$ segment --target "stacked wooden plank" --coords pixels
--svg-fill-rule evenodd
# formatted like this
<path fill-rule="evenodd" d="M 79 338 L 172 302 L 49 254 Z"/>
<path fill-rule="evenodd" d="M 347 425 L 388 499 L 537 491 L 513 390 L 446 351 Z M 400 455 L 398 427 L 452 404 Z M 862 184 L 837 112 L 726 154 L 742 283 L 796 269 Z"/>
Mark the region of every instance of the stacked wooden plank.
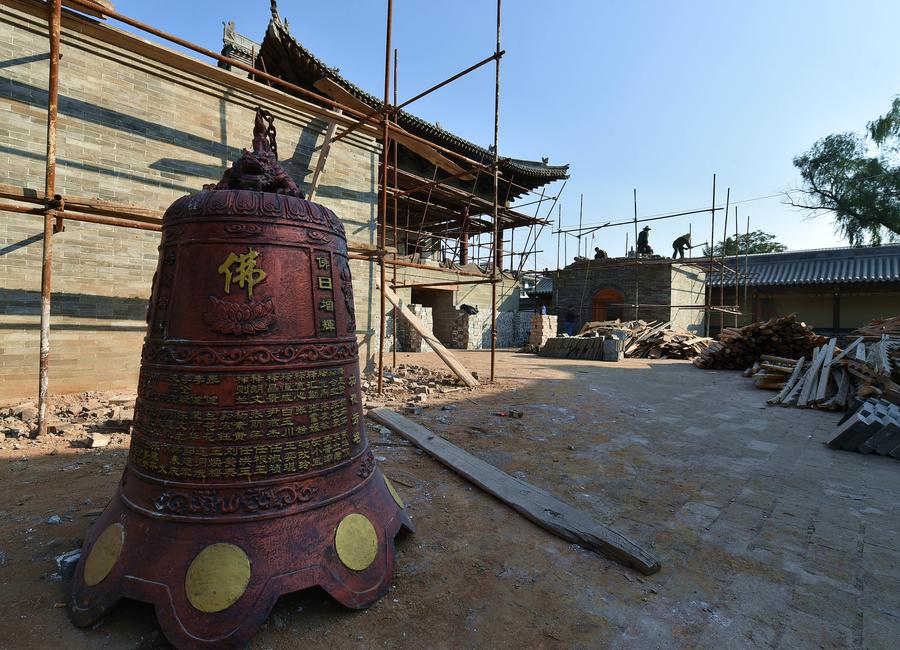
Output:
<path fill-rule="evenodd" d="M 900 336 L 900 316 L 884 319 L 876 319 L 867 324 L 857 329 L 854 333 L 855 335 L 869 337 L 881 337 L 884 335 L 889 335 Z"/>
<path fill-rule="evenodd" d="M 855 412 L 840 423 L 826 444 L 832 448 L 869 454 L 873 453 L 900 459 L 900 406 L 882 399 L 869 398 Z"/>
<path fill-rule="evenodd" d="M 813 349 L 826 343 L 826 339 L 816 334 L 802 322 L 797 321 L 796 313 L 788 316 L 750 324 L 741 328 L 725 328 L 720 334 L 717 341 L 713 341 L 693 361 L 697 367 L 711 369 L 744 369 L 759 361 L 762 355 L 777 356 L 796 359 L 800 357 L 812 358 Z"/>
<path fill-rule="evenodd" d="M 870 345 L 868 351 L 863 338 L 859 337 L 843 350 L 837 347 L 837 339 L 832 338 L 824 345 L 814 348 L 808 360 L 805 356 L 798 359 L 762 355 L 761 360 L 745 371 L 745 375 L 752 377 L 759 388 L 780 391 L 777 395 L 768 400 L 769 404 L 793 405 L 831 410 L 844 410 L 871 396 L 884 396 L 894 399 L 900 398 L 900 387 L 895 384 L 891 376 L 891 366 L 887 358 L 889 343 L 885 340 Z"/>
<path fill-rule="evenodd" d="M 705 337 L 699 337 L 687 331 L 673 328 L 671 321 L 660 323 L 653 321 L 648 322 L 641 320 L 625 321 L 614 320 L 585 323 L 579 332 L 579 336 L 598 334 L 609 337 L 613 336 L 624 340 L 625 356 L 630 358 L 677 359 L 690 359 L 699 354 L 713 340 Z"/>
<path fill-rule="evenodd" d="M 668 329 L 662 329 L 635 343 L 631 347 L 626 349 L 626 356 L 634 358 L 673 359 L 692 359 L 701 353 L 712 342 L 711 338 L 697 336 L 684 330 Z"/>

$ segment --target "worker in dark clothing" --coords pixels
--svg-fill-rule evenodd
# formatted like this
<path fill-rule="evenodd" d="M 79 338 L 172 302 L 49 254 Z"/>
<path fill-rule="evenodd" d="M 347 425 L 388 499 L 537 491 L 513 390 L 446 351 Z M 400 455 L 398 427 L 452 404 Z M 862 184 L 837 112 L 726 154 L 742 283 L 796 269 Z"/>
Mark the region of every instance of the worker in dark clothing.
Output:
<path fill-rule="evenodd" d="M 598 247 L 595 247 L 595 253 L 594 258 L 595 260 L 599 260 L 608 259 L 608 256 L 606 252 Z"/>
<path fill-rule="evenodd" d="M 574 336 L 575 324 L 577 319 L 577 315 L 572 305 L 569 305 L 566 310 L 564 317 L 565 329 L 566 333 L 570 336 Z"/>
<path fill-rule="evenodd" d="M 637 243 L 637 255 L 653 255 L 653 251 L 649 244 L 649 231 L 652 229 L 648 226 L 645 226 L 638 236 Z"/>
<path fill-rule="evenodd" d="M 689 233 L 678 237 L 673 243 L 673 260 L 680 256 L 681 259 L 684 259 L 685 250 L 689 250 L 691 247 L 691 234 Z"/>

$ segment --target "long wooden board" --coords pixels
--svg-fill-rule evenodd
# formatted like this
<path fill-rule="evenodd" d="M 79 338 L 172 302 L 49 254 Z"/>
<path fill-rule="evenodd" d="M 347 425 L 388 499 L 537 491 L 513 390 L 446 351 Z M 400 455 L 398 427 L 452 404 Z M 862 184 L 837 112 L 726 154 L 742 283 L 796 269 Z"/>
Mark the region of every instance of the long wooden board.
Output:
<path fill-rule="evenodd" d="M 379 408 L 367 411 L 367 416 L 401 436 L 468 480 L 499 499 L 536 524 L 562 538 L 588 549 L 615 559 L 647 575 L 657 572 L 661 566 L 660 561 L 624 536 L 590 517 L 587 513 L 569 506 L 544 490 L 506 473 L 452 444 L 426 428 L 389 409 Z"/>
<path fill-rule="evenodd" d="M 479 386 L 479 382 L 434 335 L 431 329 L 422 323 L 420 319 L 411 312 L 406 305 L 401 304 L 398 295 L 389 287 L 385 287 L 384 292 L 387 299 L 425 340 L 452 371 L 468 386 L 472 388 Z M 376 288 L 380 287 L 377 282 Z"/>
<path fill-rule="evenodd" d="M 331 121 L 328 126 L 320 149 L 316 165 L 310 185 L 307 199 L 312 202 L 315 201 L 319 185 L 331 147 L 331 141 L 334 136 L 337 125 L 336 121 Z M 337 110 L 338 115 L 342 113 L 342 110 Z"/>

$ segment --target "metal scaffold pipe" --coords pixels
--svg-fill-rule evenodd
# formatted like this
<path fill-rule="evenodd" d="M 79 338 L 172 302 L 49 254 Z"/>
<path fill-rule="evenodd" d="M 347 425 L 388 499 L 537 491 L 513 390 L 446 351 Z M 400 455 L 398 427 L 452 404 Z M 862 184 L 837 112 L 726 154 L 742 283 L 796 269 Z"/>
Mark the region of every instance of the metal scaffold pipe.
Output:
<path fill-rule="evenodd" d="M 492 280 L 491 348 L 490 369 L 490 382 L 495 380 L 496 347 L 497 337 L 497 283 L 499 279 L 499 262 L 497 252 L 497 242 L 499 238 L 499 208 L 498 204 L 499 164 L 499 132 L 501 37 L 501 0 L 497 0 L 496 27 L 494 120 L 493 149 L 493 226 L 492 248 L 494 246 Z"/>
<path fill-rule="evenodd" d="M 46 435 L 48 426 L 47 405 L 49 378 L 49 360 L 50 344 L 49 340 L 54 222 L 56 211 L 47 209 L 44 218 L 42 262 L 39 368 L 38 404 L 38 425 L 33 437 Z M 56 158 L 58 103 L 59 63 L 61 20 L 61 0 L 53 0 L 48 4 L 49 20 L 49 39 L 50 43 L 47 126 L 45 192 L 48 208 L 52 205 L 56 190 Z"/>

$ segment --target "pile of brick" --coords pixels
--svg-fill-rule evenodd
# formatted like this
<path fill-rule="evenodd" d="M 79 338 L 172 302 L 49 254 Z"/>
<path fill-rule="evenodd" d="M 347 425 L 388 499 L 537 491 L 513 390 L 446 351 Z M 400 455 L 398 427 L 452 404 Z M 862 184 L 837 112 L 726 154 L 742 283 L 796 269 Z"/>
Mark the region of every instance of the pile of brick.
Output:
<path fill-rule="evenodd" d="M 397 341 L 398 349 L 406 352 L 426 352 L 431 351 L 431 346 L 424 340 L 419 332 L 404 318 L 399 318 L 397 322 Z M 431 330 L 433 325 L 432 312 L 432 308 L 416 304 L 409 304 L 408 308 L 420 321 Z"/>
<path fill-rule="evenodd" d="M 48 431 L 50 435 L 71 438 L 76 446 L 100 447 L 108 445 L 110 435 L 117 433 L 129 434 L 134 414 L 135 394 L 119 395 L 89 392 L 76 394 L 54 396 L 48 410 Z M 37 430 L 38 409 L 34 402 L 29 401 L 0 408 L 0 430 L 3 438 L 27 438 L 33 435 Z"/>
<path fill-rule="evenodd" d="M 539 348 L 545 345 L 548 339 L 556 336 L 557 330 L 557 315 L 551 315 L 534 314 L 531 318 L 531 327 L 528 342 L 528 344 Z"/>

